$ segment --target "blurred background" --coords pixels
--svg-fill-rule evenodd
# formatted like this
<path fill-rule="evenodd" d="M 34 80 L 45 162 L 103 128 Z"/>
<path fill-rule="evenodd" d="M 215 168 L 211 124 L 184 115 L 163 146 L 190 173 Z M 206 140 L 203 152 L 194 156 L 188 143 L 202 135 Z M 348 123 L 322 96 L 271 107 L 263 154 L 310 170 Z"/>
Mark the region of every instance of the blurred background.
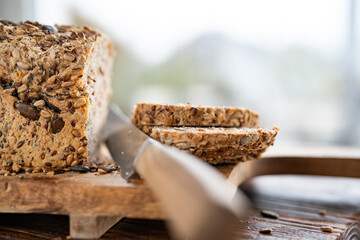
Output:
<path fill-rule="evenodd" d="M 360 68 L 358 38 L 360 31 L 359 5 L 353 0 L 295 0 L 291 1 L 281 0 L 230 1 L 226 0 L 169 1 L 163 0 L 142 1 L 96 0 L 65 0 L 61 1 L 33 0 L 0 0 L 0 18 L 16 21 L 27 20 L 37 21 L 44 24 L 65 24 L 86 25 L 98 29 L 111 37 L 117 52 L 113 78 L 114 93 L 112 101 L 118 104 L 129 115 L 135 102 L 176 103 L 188 103 L 221 106 L 248 107 L 260 113 L 260 121 L 263 126 L 270 128 L 275 125 L 281 129 L 276 141 L 290 143 L 332 144 L 360 146 Z"/>

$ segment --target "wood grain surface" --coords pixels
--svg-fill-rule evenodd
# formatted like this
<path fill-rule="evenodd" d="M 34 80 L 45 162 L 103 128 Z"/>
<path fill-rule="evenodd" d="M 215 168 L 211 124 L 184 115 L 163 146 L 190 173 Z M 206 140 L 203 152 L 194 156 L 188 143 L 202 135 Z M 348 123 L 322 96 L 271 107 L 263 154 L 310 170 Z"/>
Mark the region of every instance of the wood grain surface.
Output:
<path fill-rule="evenodd" d="M 359 239 L 360 235 L 359 228 L 356 224 L 360 219 L 360 180 L 351 178 L 339 178 L 300 176 L 262 176 L 245 183 L 241 187 L 248 195 L 254 204 L 254 208 L 248 218 L 239 220 L 238 225 L 234 234 L 234 239 L 345 239 L 345 234 L 357 234 L 358 238 L 354 237 L 351 239 Z M 27 214 L 0 214 L 0 239 L 65 239 L 69 234 L 69 220 L 68 216 Z M 125 218 L 109 230 L 101 239 L 170 239 L 165 222 L 157 220 L 133 219 Z M 261 217 L 260 209 L 269 209 L 277 212 L 280 216 L 278 220 Z M 320 226 L 325 224 L 333 227 L 334 233 L 326 233 L 321 231 Z M 258 233 L 261 228 L 272 228 L 271 236 Z M 319 211 L 324 209 L 328 213 L 324 216 L 320 215 Z"/>
<path fill-rule="evenodd" d="M 0 176 L 0 212 L 17 213 L 46 213 L 68 215 L 72 214 L 77 215 L 116 216 L 121 216 L 125 215 L 129 217 L 138 218 L 160 219 L 164 217 L 160 207 L 148 188 L 146 188 L 141 180 L 135 180 L 132 182 L 127 182 L 118 174 L 108 174 L 100 175 L 96 173 L 87 173 L 83 174 L 72 172 L 50 176 L 41 173 L 37 174 L 23 174 L 15 176 Z"/>
<path fill-rule="evenodd" d="M 286 157 L 288 153 L 277 157 L 271 153 L 262 159 L 238 164 L 235 168 L 231 165 L 221 165 L 216 167 L 232 182 L 241 186 L 255 204 L 248 218 L 239 220 L 234 239 L 276 238 L 281 239 L 346 239 L 359 234 L 360 179 L 351 178 L 306 177 L 292 176 L 262 176 L 245 183 L 244 182 L 258 175 L 269 174 L 312 174 L 338 176 L 360 177 L 360 151 L 327 151 L 316 148 L 315 151 L 299 151 L 292 157 Z M 22 174 L 15 176 L 0 176 L 0 213 L 0 239 L 22 238 L 27 239 L 51 239 L 55 237 L 64 238 L 69 234 L 69 217 L 60 215 L 71 215 L 72 222 L 79 224 L 83 219 L 97 226 L 104 225 L 111 226 L 110 222 L 101 220 L 117 219 L 121 217 L 126 217 L 103 236 L 104 239 L 141 239 L 168 239 L 169 235 L 163 221 L 156 221 L 156 219 L 167 219 L 161 207 L 142 180 L 135 179 L 128 182 L 115 173 L 103 175 L 92 173 L 83 174 L 71 172 L 52 176 L 44 174 Z M 266 219 L 260 215 L 260 209 L 274 210 L 280 214 L 280 219 Z M 333 227 L 333 233 L 325 233 L 319 228 L 324 225 Z M 258 232 L 265 227 L 273 230 L 269 236 Z M 19 213 L 55 214 L 61 216 L 23 214 Z M 327 213 L 324 217 L 318 213 L 323 208 Z M 142 219 L 136 220 L 130 218 Z"/>

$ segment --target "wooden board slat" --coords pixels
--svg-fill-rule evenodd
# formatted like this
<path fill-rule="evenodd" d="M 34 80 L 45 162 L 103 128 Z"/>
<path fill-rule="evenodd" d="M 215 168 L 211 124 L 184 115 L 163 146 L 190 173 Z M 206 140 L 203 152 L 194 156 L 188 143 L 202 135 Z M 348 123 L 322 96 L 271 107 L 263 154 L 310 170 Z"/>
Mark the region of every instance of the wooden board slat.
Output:
<path fill-rule="evenodd" d="M 164 216 L 161 209 L 148 188 L 139 180 L 132 182 L 127 182 L 118 174 L 110 174 L 98 175 L 95 173 L 80 174 L 80 173 L 69 172 L 52 176 L 48 176 L 42 173 L 34 174 L 23 174 L 15 176 L 0 176 L 0 212 L 25 213 L 40 213 L 70 215 L 119 216 L 125 216 L 137 218 L 162 219 Z"/>

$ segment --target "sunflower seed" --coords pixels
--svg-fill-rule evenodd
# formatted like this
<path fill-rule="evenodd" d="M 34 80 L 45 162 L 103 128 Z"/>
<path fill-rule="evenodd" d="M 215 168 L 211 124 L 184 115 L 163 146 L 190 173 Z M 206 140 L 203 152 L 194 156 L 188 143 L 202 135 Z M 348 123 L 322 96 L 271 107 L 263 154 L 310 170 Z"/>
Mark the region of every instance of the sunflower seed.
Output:
<path fill-rule="evenodd" d="M 279 218 L 279 214 L 273 211 L 267 210 L 262 210 L 261 213 L 262 216 L 268 218 L 277 219 Z"/>
<path fill-rule="evenodd" d="M 333 228 L 330 226 L 321 226 L 320 228 L 323 232 L 327 232 L 332 233 L 333 232 Z"/>

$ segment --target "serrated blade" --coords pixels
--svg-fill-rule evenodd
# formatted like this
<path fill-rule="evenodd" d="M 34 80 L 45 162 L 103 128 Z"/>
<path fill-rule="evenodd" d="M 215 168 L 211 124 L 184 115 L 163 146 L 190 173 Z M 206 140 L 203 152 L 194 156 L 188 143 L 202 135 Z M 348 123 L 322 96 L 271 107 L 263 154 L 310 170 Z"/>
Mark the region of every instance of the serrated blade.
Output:
<path fill-rule="evenodd" d="M 127 116 L 116 106 L 112 106 L 110 109 L 105 129 L 105 141 L 116 164 L 120 167 L 120 171 L 123 178 L 128 179 L 135 175 L 135 171 L 134 167 L 137 156 L 141 155 L 142 145 L 147 141 L 149 137 L 135 126 L 131 123 Z"/>

